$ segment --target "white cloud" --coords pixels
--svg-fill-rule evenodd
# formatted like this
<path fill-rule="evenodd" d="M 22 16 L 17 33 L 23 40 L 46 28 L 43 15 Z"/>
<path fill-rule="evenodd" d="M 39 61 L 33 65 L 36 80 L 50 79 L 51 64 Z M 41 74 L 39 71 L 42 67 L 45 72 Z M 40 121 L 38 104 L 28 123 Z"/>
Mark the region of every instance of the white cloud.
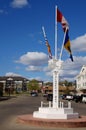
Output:
<path fill-rule="evenodd" d="M 86 56 L 79 56 L 78 57 L 74 56 L 73 59 L 74 57 L 74 62 L 71 62 L 70 59 L 68 59 L 65 61 L 64 62 L 62 66 L 62 71 L 61 69 L 60 76 L 63 81 L 64 80 L 74 81 L 75 80 L 77 75 L 79 74 L 81 69 L 83 65 L 86 65 Z M 82 55 L 82 52 L 86 52 L 86 34 L 85 34 L 81 36 L 80 36 L 75 39 L 71 41 L 73 51 L 77 52 L 81 52 L 81 55 Z M 45 71 L 46 75 L 53 79 L 52 74 L 53 76 L 53 73 L 51 69 L 50 71 L 48 67 L 47 67 L 43 69 Z"/>
<path fill-rule="evenodd" d="M 42 67 L 38 66 L 29 66 L 25 69 L 28 71 L 33 71 L 37 72 L 42 71 Z"/>
<path fill-rule="evenodd" d="M 53 75 L 52 71 L 53 70 L 48 67 L 48 57 L 45 53 L 41 52 L 27 52 L 27 53 L 21 56 L 17 62 L 16 60 L 16 63 L 20 63 L 24 65 L 26 65 L 26 71 L 38 72 L 45 73 L 45 74 L 48 78 L 48 79 L 52 77 L 53 80 L 52 73 Z M 73 59 L 74 57 L 74 62 L 70 62 L 72 61 L 69 59 L 67 59 L 67 60 L 63 62 L 62 69 L 60 75 L 61 79 L 71 80 L 75 80 L 75 78 L 79 73 L 81 69 L 82 66 L 85 65 L 86 65 L 86 56 L 82 57 L 84 56 L 80 56 L 78 57 L 74 56 Z M 45 77 L 39 77 L 43 79 Z M 45 65 L 47 66 L 42 66 Z"/>
<path fill-rule="evenodd" d="M 63 78 L 72 80 L 73 79 L 74 81 L 75 78 L 79 73 L 83 65 L 86 65 L 86 55 L 85 57 L 79 56 L 81 57 L 74 57 L 74 62 L 70 62 L 70 60 L 69 59 L 64 62 L 63 64 L 63 68 L 61 72 L 61 75 Z"/>
<path fill-rule="evenodd" d="M 81 36 L 76 38 L 77 39 L 72 40 L 71 43 L 72 48 L 74 51 L 79 52 L 86 51 L 86 34 L 85 34 Z"/>
<path fill-rule="evenodd" d="M 85 57 L 79 56 L 81 57 L 74 57 L 74 62 L 71 62 L 70 59 L 67 59 L 67 60 L 63 62 L 62 66 L 62 70 L 60 72 L 60 79 L 63 80 L 67 80 L 74 81 L 76 77 L 79 73 L 83 65 L 86 65 L 86 55 Z M 52 76 L 53 74 L 52 70 L 50 70 L 50 69 L 46 67 L 47 68 L 44 68 L 46 75 L 53 78 Z"/>
<path fill-rule="evenodd" d="M 15 62 L 20 63 L 26 65 L 37 66 L 42 65 L 47 63 L 48 59 L 48 57 L 45 53 L 41 52 L 27 52 L 27 53 L 21 56 L 18 61 Z"/>
<path fill-rule="evenodd" d="M 86 55 L 85 57 L 79 56 L 81 57 L 74 57 L 74 62 L 72 62 L 70 61 L 72 60 L 68 59 L 67 60 L 63 62 L 62 66 L 62 70 L 60 72 L 60 78 L 61 80 L 65 80 L 74 81 L 76 76 L 78 75 L 83 65 L 86 65 Z M 43 71 L 45 74 L 46 75 L 45 77 L 41 77 L 39 78 L 43 80 L 44 78 L 45 80 L 45 78 L 47 75 L 46 81 L 48 78 L 48 80 L 52 78 L 53 81 L 53 75 L 52 77 L 53 73 L 53 70 L 48 67 L 48 63 L 46 66 L 41 65 L 43 64 L 37 63 L 38 62 L 40 61 L 38 56 L 38 59 L 35 59 L 35 57 L 37 57 L 36 52 L 31 52 L 26 54 L 24 58 L 27 59 L 28 59 L 28 57 L 30 58 L 29 61 L 25 60 L 21 60 L 17 62 L 21 62 L 23 64 L 27 63 L 26 65 L 30 64 L 26 69 L 28 71 L 36 72 L 40 72 L 41 70 L 41 74 Z M 33 60 L 33 58 L 33 54 L 35 54 L 35 56 Z M 42 60 L 44 61 L 42 57 L 41 55 Z M 39 53 L 37 52 L 37 54 L 41 54 Z M 33 61 L 35 60 L 36 62 L 36 63 Z M 27 58 L 26 55 L 27 55 L 28 55 Z M 30 54 L 31 57 L 29 57 Z M 35 66 L 35 63 L 37 65 Z M 31 64 L 34 64 L 34 65 L 32 65 Z M 40 64 L 40 66 L 38 65 Z"/>
<path fill-rule="evenodd" d="M 43 70 L 45 72 L 51 71 L 51 68 L 48 67 L 48 65 L 44 67 Z"/>
<path fill-rule="evenodd" d="M 11 2 L 11 6 L 14 8 L 21 8 L 28 5 L 28 3 L 29 5 L 28 0 L 14 0 Z"/>
<path fill-rule="evenodd" d="M 48 57 L 45 53 L 41 52 L 27 52 L 26 54 L 22 55 L 18 61 L 15 62 L 20 63 L 26 65 L 27 65 L 26 70 L 26 71 L 39 72 L 44 72 L 47 77 L 50 78 L 52 77 L 53 78 L 52 76 L 53 72 L 52 74 L 52 69 L 48 67 Z M 81 69 L 82 66 L 85 65 L 86 65 L 86 55 L 85 57 L 79 56 L 81 57 L 75 57 L 74 55 L 74 62 L 70 62 L 72 61 L 69 59 L 67 59 L 67 60 L 63 62 L 62 67 L 61 74 L 60 72 L 61 79 L 71 80 L 75 80 L 75 78 L 79 73 Z M 47 66 L 42 66 L 45 64 Z M 42 79 L 44 78 L 42 77 L 41 77 Z"/>
<path fill-rule="evenodd" d="M 11 72 L 9 72 L 4 75 L 6 76 L 13 76 L 11 77 L 16 76 L 21 76 L 21 75 Z"/>

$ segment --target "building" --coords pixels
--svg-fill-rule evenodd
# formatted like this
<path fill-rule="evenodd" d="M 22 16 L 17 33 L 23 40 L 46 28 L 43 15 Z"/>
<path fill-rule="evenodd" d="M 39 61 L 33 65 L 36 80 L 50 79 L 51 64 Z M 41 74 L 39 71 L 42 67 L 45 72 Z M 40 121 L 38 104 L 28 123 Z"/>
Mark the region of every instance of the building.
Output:
<path fill-rule="evenodd" d="M 76 88 L 77 92 L 82 93 L 86 93 L 86 66 L 84 64 L 83 67 L 82 67 L 80 72 L 78 76 L 77 74 L 76 81 Z"/>
<path fill-rule="evenodd" d="M 1 89 L 0 90 L 3 90 L 3 93 L 8 92 L 13 92 L 15 90 L 17 92 L 22 91 L 26 91 L 27 89 L 27 82 L 29 82 L 29 79 L 25 78 L 26 77 L 16 76 L 0 76 L 0 87 Z"/>
<path fill-rule="evenodd" d="M 2 94 L 4 93 L 8 93 L 9 95 L 15 91 L 15 92 L 19 93 L 23 91 L 28 91 L 28 84 L 30 81 L 30 80 L 24 77 L 20 76 L 0 76 L 0 96 L 4 95 Z M 43 81 L 38 81 L 39 86 L 40 90 L 42 89 L 43 85 Z"/>

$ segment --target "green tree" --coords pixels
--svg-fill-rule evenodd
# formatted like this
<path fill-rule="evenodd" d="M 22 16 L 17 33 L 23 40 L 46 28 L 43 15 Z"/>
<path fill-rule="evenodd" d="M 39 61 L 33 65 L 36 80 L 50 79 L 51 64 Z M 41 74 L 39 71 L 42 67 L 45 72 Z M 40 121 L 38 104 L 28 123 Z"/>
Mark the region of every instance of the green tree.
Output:
<path fill-rule="evenodd" d="M 39 90 L 39 82 L 36 80 L 35 79 L 31 80 L 28 84 L 28 89 L 31 90 Z"/>
<path fill-rule="evenodd" d="M 53 83 L 51 82 L 46 82 L 45 85 L 49 86 L 53 86 Z"/>

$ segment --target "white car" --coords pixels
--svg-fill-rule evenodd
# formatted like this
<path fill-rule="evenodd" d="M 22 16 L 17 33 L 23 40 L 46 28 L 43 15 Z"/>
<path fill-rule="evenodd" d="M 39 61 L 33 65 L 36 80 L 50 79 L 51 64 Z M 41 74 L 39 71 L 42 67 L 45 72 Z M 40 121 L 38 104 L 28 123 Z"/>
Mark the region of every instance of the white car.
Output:
<path fill-rule="evenodd" d="M 86 103 L 86 95 L 83 95 L 82 98 L 82 102 Z"/>
<path fill-rule="evenodd" d="M 69 100 L 73 100 L 73 95 L 66 95 L 66 98 L 64 99 Z"/>

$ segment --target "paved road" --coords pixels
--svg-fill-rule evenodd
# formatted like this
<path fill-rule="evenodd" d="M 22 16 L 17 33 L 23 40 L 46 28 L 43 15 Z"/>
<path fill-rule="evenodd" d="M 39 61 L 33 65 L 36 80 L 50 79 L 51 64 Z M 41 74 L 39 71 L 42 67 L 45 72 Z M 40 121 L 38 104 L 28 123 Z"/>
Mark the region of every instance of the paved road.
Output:
<path fill-rule="evenodd" d="M 23 124 L 17 122 L 17 119 L 18 115 L 27 114 L 29 114 L 34 113 L 32 112 L 38 110 L 38 108 L 40 105 L 41 100 L 43 100 L 43 97 L 33 97 L 25 95 L 23 95 L 21 96 L 15 97 L 8 100 L 2 101 L 0 101 L 0 130 L 64 130 L 64 128 L 43 128 L 35 127 Z M 72 103 L 72 105 L 75 111 L 82 115 L 86 115 L 86 104 L 74 103 Z M 73 130 L 86 130 L 86 128 L 73 128 Z M 72 130 L 72 128 L 69 129 L 69 128 L 66 130 Z"/>

